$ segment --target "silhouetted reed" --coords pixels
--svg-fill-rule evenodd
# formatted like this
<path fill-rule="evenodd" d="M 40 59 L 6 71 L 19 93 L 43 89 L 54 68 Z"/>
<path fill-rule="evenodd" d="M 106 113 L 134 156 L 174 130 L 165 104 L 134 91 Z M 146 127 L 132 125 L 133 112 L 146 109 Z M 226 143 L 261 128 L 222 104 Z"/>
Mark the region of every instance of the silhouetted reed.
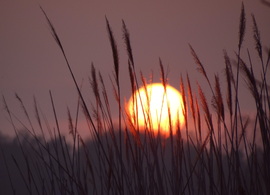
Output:
<path fill-rule="evenodd" d="M 93 63 L 91 65 L 91 74 L 88 79 L 93 96 L 92 103 L 87 104 L 75 77 L 57 32 L 45 11 L 41 8 L 48 22 L 51 32 L 65 59 L 66 64 L 78 94 L 78 99 L 75 115 L 67 107 L 67 117 L 70 139 L 62 135 L 52 93 L 50 91 L 50 100 L 55 124 L 49 124 L 39 107 L 34 96 L 34 107 L 35 117 L 38 127 L 34 127 L 33 120 L 19 95 L 15 95 L 27 120 L 27 125 L 11 112 L 3 96 L 3 103 L 16 135 L 12 145 L 5 142 L 1 142 L 2 165 L 7 173 L 11 191 L 6 192 L 16 194 L 21 193 L 17 187 L 21 183 L 27 194 L 270 194 L 270 142 L 270 109 L 269 86 L 267 82 L 267 75 L 269 67 L 270 52 L 267 50 L 267 61 L 263 60 L 262 44 L 259 30 L 254 15 L 252 15 L 253 31 L 256 51 L 261 63 L 261 78 L 256 78 L 253 71 L 254 64 L 251 60 L 248 52 L 249 59 L 247 63 L 241 56 L 246 26 L 245 7 L 242 3 L 240 18 L 238 50 L 236 54 L 236 76 L 233 71 L 233 61 L 224 49 L 224 75 L 226 90 L 219 82 L 223 78 L 215 74 L 213 83 L 192 45 L 188 45 L 198 70 L 206 80 L 207 86 L 211 89 L 210 96 L 205 94 L 202 84 L 197 84 L 197 90 L 192 86 L 188 73 L 185 80 L 181 75 L 179 87 L 184 100 L 182 106 L 185 124 L 180 124 L 179 118 L 175 130 L 171 120 L 170 107 L 168 107 L 169 127 L 169 134 L 166 138 L 160 131 L 156 134 L 153 133 L 152 117 L 149 108 L 144 108 L 144 130 L 140 129 L 138 122 L 138 103 L 133 95 L 131 97 L 134 103 L 134 114 L 130 114 L 125 101 L 124 107 L 121 97 L 121 76 L 119 70 L 120 65 L 117 46 L 109 21 L 105 17 L 109 40 L 111 45 L 114 71 L 114 79 L 111 79 L 115 98 L 114 102 L 118 109 L 118 124 L 114 125 L 111 109 L 111 103 L 106 86 L 101 73 L 97 71 Z M 141 83 L 145 90 L 148 83 L 142 72 L 137 77 L 135 60 L 132 51 L 130 34 L 124 21 L 122 21 L 122 31 L 128 57 L 127 67 L 129 74 L 132 95 L 139 89 Z M 251 122 L 242 115 L 240 107 L 239 84 L 239 73 L 243 75 L 256 106 L 255 115 L 255 121 Z M 78 124 L 81 111 L 86 121 L 91 139 L 86 139 L 80 135 Z M 159 58 L 160 76 L 166 94 L 168 81 L 162 60 Z M 16 120 L 24 127 L 26 132 L 20 132 L 15 125 Z M 6 148 L 13 148 L 19 149 L 19 154 L 14 153 L 8 154 Z M 148 107 L 150 98 L 146 92 Z M 142 100 L 139 93 L 139 102 Z"/>

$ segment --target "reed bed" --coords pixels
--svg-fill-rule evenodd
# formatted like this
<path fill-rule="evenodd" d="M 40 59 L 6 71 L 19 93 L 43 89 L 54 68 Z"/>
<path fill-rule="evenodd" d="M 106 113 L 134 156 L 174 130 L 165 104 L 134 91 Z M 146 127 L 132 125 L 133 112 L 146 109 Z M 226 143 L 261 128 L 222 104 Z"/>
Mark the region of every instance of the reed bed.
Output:
<path fill-rule="evenodd" d="M 27 124 L 22 123 L 26 129 L 26 133 L 20 133 L 15 126 L 14 121 L 19 119 L 11 112 L 3 96 L 5 108 L 16 134 L 14 142 L 20 150 L 20 155 L 12 155 L 12 165 L 7 162 L 8 156 L 1 145 L 2 155 L 9 179 L 10 192 L 14 194 L 21 194 L 16 186 L 18 182 L 22 182 L 24 190 L 29 194 L 180 194 L 270 194 L 270 136 L 269 132 L 270 120 L 270 109 L 269 86 L 267 79 L 269 72 L 270 50 L 263 52 L 259 29 L 255 18 L 252 14 L 253 33 L 255 44 L 255 50 L 261 63 L 261 78 L 256 78 L 252 68 L 259 65 L 253 62 L 248 51 L 249 60 L 245 61 L 242 57 L 244 40 L 246 28 L 246 17 L 244 5 L 242 5 L 240 17 L 238 51 L 232 59 L 224 50 L 224 76 L 215 75 L 213 83 L 194 48 L 190 44 L 190 50 L 198 70 L 206 80 L 211 92 L 211 98 L 207 100 L 203 87 L 199 84 L 192 86 L 189 75 L 180 78 L 180 90 L 183 97 L 183 111 L 186 122 L 182 127 L 179 123 L 175 134 L 171 132 L 169 136 L 165 138 L 162 134 L 154 135 L 151 129 L 151 120 L 145 120 L 145 130 L 141 131 L 130 117 L 122 103 L 118 53 L 117 45 L 111 27 L 106 17 L 106 23 L 109 39 L 111 45 L 114 68 L 114 74 L 112 79 L 115 102 L 118 107 L 118 125 L 113 124 L 110 102 L 108 98 L 108 91 L 101 74 L 91 64 L 91 74 L 89 78 L 90 88 L 95 97 L 91 106 L 87 104 L 72 70 L 57 32 L 46 13 L 42 10 L 51 28 L 51 32 L 65 59 L 79 97 L 76 113 L 67 112 L 71 142 L 66 139 L 61 133 L 52 93 L 50 93 L 51 103 L 56 126 L 52 129 L 46 123 L 46 118 L 38 108 L 36 99 L 34 99 L 35 119 L 31 119 L 28 111 L 19 95 L 15 95 L 26 116 Z M 127 67 L 129 71 L 130 84 L 132 93 L 139 89 L 139 83 L 147 84 L 143 74 L 137 76 L 135 60 L 132 51 L 130 34 L 123 20 L 122 30 L 128 58 Z M 256 106 L 254 122 L 250 122 L 241 112 L 239 92 L 240 74 L 245 81 Z M 92 140 L 87 140 L 78 133 L 78 122 L 79 112 L 83 112 Z M 161 81 L 166 89 L 167 77 L 160 59 Z M 224 78 L 226 85 L 226 89 L 222 89 L 219 81 Z M 39 129 L 35 129 L 32 124 L 34 120 L 38 121 Z M 151 117 L 146 111 L 145 118 Z M 50 135 L 48 140 L 44 134 Z M 38 130 L 43 133 L 37 135 Z M 247 134 L 252 134 L 251 139 Z"/>

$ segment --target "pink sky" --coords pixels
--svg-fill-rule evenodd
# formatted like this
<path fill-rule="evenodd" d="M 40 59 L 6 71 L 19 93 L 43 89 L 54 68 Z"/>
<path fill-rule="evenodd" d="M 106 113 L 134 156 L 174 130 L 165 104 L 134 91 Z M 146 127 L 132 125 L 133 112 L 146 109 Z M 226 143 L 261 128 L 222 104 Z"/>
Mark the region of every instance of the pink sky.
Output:
<path fill-rule="evenodd" d="M 120 79 L 123 99 L 130 97 L 130 85 L 128 75 L 127 57 L 121 29 L 122 19 L 125 21 L 131 35 L 131 41 L 137 70 L 141 70 L 147 79 L 153 70 L 155 82 L 159 81 L 159 57 L 161 58 L 165 67 L 169 69 L 169 83 L 179 90 L 180 75 L 188 73 L 192 81 L 193 88 L 197 90 L 196 81 L 203 85 L 207 83 L 196 70 L 196 66 L 190 53 L 188 44 L 191 44 L 199 56 L 213 82 L 215 72 L 221 77 L 221 84 L 225 84 L 223 68 L 224 70 L 223 48 L 228 51 L 229 56 L 234 57 L 234 53 L 237 49 L 238 39 L 238 31 L 241 1 L 230 0 L 218 1 L 175 1 L 171 2 L 159 1 L 138 1 L 134 2 L 120 1 L 100 2 L 102 1 L 52 1 L 16 0 L 16 1 L 0 1 L 0 94 L 4 95 L 11 109 L 24 123 L 28 125 L 21 108 L 14 95 L 16 92 L 23 99 L 34 122 L 33 94 L 37 99 L 40 107 L 50 122 L 53 118 L 49 94 L 50 89 L 54 97 L 54 101 L 61 124 L 64 128 L 67 120 L 66 107 L 69 106 L 74 116 L 76 109 L 77 95 L 62 54 L 50 33 L 50 29 L 39 7 L 41 5 L 54 25 L 59 35 L 75 75 L 79 83 L 84 79 L 83 92 L 87 100 L 91 99 L 90 87 L 88 80 L 90 73 L 91 61 L 104 77 L 107 88 L 113 102 L 112 87 L 108 75 L 112 76 L 113 68 L 112 55 L 106 28 L 105 15 L 109 20 L 118 45 L 120 61 Z M 270 8 L 258 1 L 244 1 L 246 10 L 247 24 L 243 55 L 246 56 L 246 48 L 250 49 L 254 63 L 258 63 L 258 58 L 254 50 L 254 42 L 252 36 L 252 29 L 251 12 L 255 15 L 264 46 L 270 48 Z M 13 131 L 1 101 L 0 120 L 0 132 L 11 135 Z M 241 106 L 244 112 L 250 112 L 253 108 L 252 98 L 247 94 L 243 80 L 240 91 L 242 96 Z M 116 109 L 112 103 L 112 111 Z M 255 68 L 258 75 L 260 70 Z"/>

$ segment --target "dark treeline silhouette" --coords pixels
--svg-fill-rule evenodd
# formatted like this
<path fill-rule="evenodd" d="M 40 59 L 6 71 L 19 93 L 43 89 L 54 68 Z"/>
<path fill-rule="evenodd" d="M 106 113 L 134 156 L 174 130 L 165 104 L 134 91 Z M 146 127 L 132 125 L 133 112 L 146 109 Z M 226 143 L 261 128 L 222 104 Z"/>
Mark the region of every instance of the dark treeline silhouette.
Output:
<path fill-rule="evenodd" d="M 66 142 L 64 137 L 60 136 L 51 141 L 45 141 L 41 138 L 33 137 L 26 132 L 23 132 L 15 138 L 9 139 L 1 134 L 0 138 L 1 142 L 0 179 L 1 194 L 113 194 L 120 192 L 127 194 L 163 194 L 209 194 L 211 186 L 217 189 L 212 190 L 216 193 L 222 193 L 229 194 L 233 193 L 236 188 L 244 193 L 251 192 L 261 192 L 265 194 L 265 184 L 263 181 L 261 150 L 257 149 L 253 156 L 253 165 L 248 165 L 248 159 L 240 158 L 247 155 L 240 153 L 239 164 L 241 185 L 236 186 L 234 181 L 235 177 L 235 168 L 230 159 L 229 154 L 218 154 L 214 155 L 216 159 L 210 159 L 209 149 L 205 149 L 203 152 L 198 151 L 202 146 L 196 146 L 177 138 L 177 136 L 165 139 L 161 137 L 154 137 L 150 138 L 141 134 L 137 141 L 130 133 L 122 131 L 122 153 L 120 153 L 118 133 L 114 140 L 110 132 L 106 133 L 100 136 L 99 140 L 78 141 L 76 145 Z M 251 173 L 249 166 L 254 166 L 257 170 Z"/>

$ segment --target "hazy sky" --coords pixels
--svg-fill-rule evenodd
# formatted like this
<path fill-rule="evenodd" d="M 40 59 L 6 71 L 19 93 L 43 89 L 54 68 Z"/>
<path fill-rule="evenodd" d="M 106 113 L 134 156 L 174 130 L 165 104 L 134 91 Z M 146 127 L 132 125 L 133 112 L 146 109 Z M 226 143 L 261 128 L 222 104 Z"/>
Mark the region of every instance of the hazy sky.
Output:
<path fill-rule="evenodd" d="M 109 74 L 112 78 L 113 62 L 105 21 L 105 15 L 110 23 L 118 45 L 120 61 L 120 70 L 122 99 L 130 97 L 130 85 L 128 75 L 127 57 L 122 37 L 121 20 L 125 21 L 131 35 L 131 41 L 137 70 L 141 70 L 148 80 L 152 70 L 154 74 L 154 81 L 159 81 L 159 57 L 163 62 L 165 68 L 169 70 L 169 83 L 179 90 L 180 75 L 188 73 L 192 81 L 193 88 L 197 90 L 196 81 L 198 81 L 203 85 L 205 81 L 196 70 L 196 66 L 190 53 L 188 44 L 191 44 L 199 56 L 212 80 L 214 80 L 214 73 L 218 73 L 222 77 L 220 82 L 224 85 L 224 68 L 223 49 L 227 50 L 230 57 L 235 57 L 233 52 L 237 51 L 239 18 L 241 6 L 241 1 L 232 0 L 216 1 L 212 0 L 198 1 L 129 1 L 93 1 L 89 0 L 73 1 L 56 1 L 15 0 L 13 1 L 0 1 L 0 93 L 5 96 L 8 104 L 13 112 L 24 124 L 28 125 L 21 108 L 14 94 L 18 93 L 23 100 L 30 113 L 30 117 L 35 121 L 33 98 L 35 96 L 41 109 L 47 117 L 49 121 L 53 120 L 52 109 L 48 90 L 52 91 L 58 115 L 62 129 L 66 129 L 67 115 L 66 107 L 69 106 L 74 117 L 77 100 L 77 94 L 61 52 L 50 33 L 49 27 L 39 6 L 42 6 L 53 24 L 61 40 L 75 75 L 79 83 L 83 80 L 83 93 L 90 104 L 91 99 L 90 86 L 88 80 L 92 61 L 105 78 L 107 90 L 111 95 L 112 110 L 115 110 Z M 259 61 L 254 50 L 254 42 L 252 38 L 252 29 L 251 12 L 255 15 L 261 34 L 263 46 L 270 48 L 270 7 L 265 6 L 258 0 L 243 1 L 246 9 L 247 25 L 243 54 L 246 55 L 246 48 L 250 49 L 255 64 Z M 11 135 L 13 132 L 1 100 L 0 121 L 0 132 Z M 247 91 L 243 84 L 241 91 L 243 99 L 241 102 L 244 112 L 252 111 L 251 95 L 246 95 Z M 258 74 L 260 69 L 255 68 Z"/>

